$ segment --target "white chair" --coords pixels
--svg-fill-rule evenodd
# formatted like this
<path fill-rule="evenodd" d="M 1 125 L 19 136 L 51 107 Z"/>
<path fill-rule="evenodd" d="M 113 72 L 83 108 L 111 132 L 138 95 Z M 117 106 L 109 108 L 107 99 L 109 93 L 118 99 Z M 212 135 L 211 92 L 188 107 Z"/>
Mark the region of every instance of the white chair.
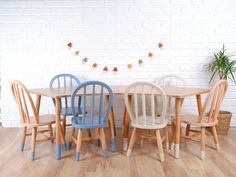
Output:
<path fill-rule="evenodd" d="M 135 82 L 128 87 L 125 92 L 124 97 L 125 104 L 131 121 L 131 126 L 134 128 L 132 134 L 129 144 L 127 155 L 128 156 L 130 155 L 135 141 L 137 130 L 141 130 L 138 135 L 140 138 L 151 139 L 156 139 L 157 141 L 160 159 L 162 163 L 164 160 L 164 155 L 162 145 L 163 140 L 168 144 L 168 136 L 167 129 L 166 124 L 167 126 L 167 120 L 165 119 L 166 109 L 166 102 L 167 104 L 166 96 L 163 90 L 158 86 L 152 83 L 146 82 Z M 155 100 L 158 96 L 162 100 L 161 111 L 162 109 L 160 116 L 157 116 Z M 144 130 L 155 130 L 155 137 L 150 134 L 146 136 L 143 133 Z M 128 96 L 132 94 L 133 100 L 133 104 L 128 101 Z M 164 129 L 165 135 L 161 139 L 160 129 Z M 138 109 L 141 108 L 141 110 Z"/>
<path fill-rule="evenodd" d="M 163 88 L 164 87 L 185 87 L 186 85 L 186 84 L 185 80 L 181 77 L 177 75 L 173 74 L 166 74 L 168 75 L 163 75 L 160 79 L 155 82 L 157 84 Z M 167 101 L 167 105 L 166 116 L 168 120 L 168 126 L 171 126 L 172 124 L 172 120 L 175 115 L 175 99 L 170 97 L 169 97 Z M 175 132 L 173 125 L 172 127 L 172 142 L 171 147 L 172 151 L 174 147 L 174 130 Z M 158 109 L 158 115 L 160 111 Z M 158 100 L 157 103 L 158 105 Z"/>

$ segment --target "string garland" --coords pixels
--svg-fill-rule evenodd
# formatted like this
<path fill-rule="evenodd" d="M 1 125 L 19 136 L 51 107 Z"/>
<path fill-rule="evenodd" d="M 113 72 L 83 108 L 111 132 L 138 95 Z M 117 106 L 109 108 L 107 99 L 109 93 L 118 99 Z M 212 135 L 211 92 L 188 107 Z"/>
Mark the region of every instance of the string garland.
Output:
<path fill-rule="evenodd" d="M 108 68 L 108 66 L 103 66 L 102 69 L 103 67 L 102 71 L 105 73 L 109 72 L 110 71 L 115 72 L 113 73 L 117 73 L 119 71 L 118 67 L 114 67 L 111 69 Z M 95 62 L 93 62 L 93 64 L 91 66 L 94 71 L 95 69 L 99 67 L 97 66 L 102 66 L 102 65 Z M 127 67 L 130 72 L 134 67 L 134 66 L 131 61 L 130 63 L 127 63 Z M 154 57 L 154 55 L 152 51 L 150 51 L 147 53 L 147 57 L 151 59 L 155 58 Z M 138 59 L 136 63 L 141 67 L 143 66 L 144 62 L 142 59 Z M 162 50 L 164 45 L 162 44 L 164 43 L 160 42 L 156 45 L 158 46 L 156 47 Z M 82 64 L 86 64 L 88 61 L 88 57 L 84 57 L 83 59 L 82 57 Z M 67 48 L 70 50 L 73 46 L 72 42 L 68 42 L 70 43 L 67 43 Z M 78 56 L 80 55 L 80 51 L 78 50 L 76 50 L 73 52 L 74 56 Z"/>

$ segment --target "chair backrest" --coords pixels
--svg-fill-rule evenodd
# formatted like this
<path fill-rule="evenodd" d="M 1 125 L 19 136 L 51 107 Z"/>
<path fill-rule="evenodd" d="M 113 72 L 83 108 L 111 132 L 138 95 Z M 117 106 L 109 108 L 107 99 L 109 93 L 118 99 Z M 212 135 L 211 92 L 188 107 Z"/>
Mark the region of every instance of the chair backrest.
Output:
<path fill-rule="evenodd" d="M 71 99 L 72 113 L 73 117 L 78 117 L 82 120 L 79 122 L 75 122 L 76 124 L 80 124 L 81 127 L 85 126 L 89 126 L 93 127 L 95 124 L 103 126 L 107 125 L 107 119 L 110 112 L 113 100 L 113 93 L 111 89 L 108 85 L 103 82 L 99 81 L 86 81 L 88 82 L 84 82 L 77 87 L 72 94 Z M 78 103 L 75 98 L 78 94 L 81 95 L 81 101 L 82 113 L 81 115 L 77 115 L 75 110 L 78 105 L 77 106 Z M 108 95 L 108 99 L 107 101 L 104 94 Z"/>
<path fill-rule="evenodd" d="M 157 82 L 157 84 L 163 87 L 167 86 L 174 87 L 184 87 L 186 85 L 185 80 L 181 77 L 177 75 L 171 74 L 167 74 L 169 75 L 165 75 L 160 78 Z"/>
<path fill-rule="evenodd" d="M 125 104 L 131 120 L 134 123 L 140 122 L 140 118 L 144 126 L 147 125 L 152 125 L 161 124 L 165 120 L 166 108 L 166 103 L 167 103 L 165 94 L 161 87 L 152 83 L 148 82 L 136 82 L 132 84 L 125 90 L 124 97 Z M 155 98 L 156 100 L 158 96 L 162 102 L 162 105 L 158 104 L 160 107 L 160 109 L 158 108 L 156 103 L 155 102 Z M 129 95 L 131 95 L 133 99 L 133 104 L 129 102 Z M 157 109 L 161 110 L 160 116 L 157 116 Z M 150 119 L 151 116 L 151 123 L 149 119 Z M 141 112 L 140 110 L 141 107 Z"/>
<path fill-rule="evenodd" d="M 35 106 L 31 96 L 28 90 L 27 89 L 20 81 L 15 80 L 11 82 L 11 90 L 19 110 L 20 115 L 21 119 L 21 123 L 28 125 L 33 124 L 38 124 L 38 115 L 37 115 Z M 30 119 L 30 115 L 32 115 L 33 119 Z"/>
<path fill-rule="evenodd" d="M 183 78 L 177 75 L 173 74 L 169 74 L 167 75 L 163 75 L 157 82 L 158 85 L 162 87 L 185 87 L 186 83 Z M 168 114 L 172 114 L 173 109 L 175 105 L 174 103 L 174 99 L 170 97 L 168 99 L 167 108 L 167 112 Z"/>
<path fill-rule="evenodd" d="M 223 100 L 228 87 L 228 82 L 225 80 L 220 80 L 213 86 L 208 94 L 203 106 L 202 112 L 200 116 L 200 123 L 212 123 L 210 122 L 216 123 L 217 121 L 217 117 L 219 113 L 221 104 Z M 206 115 L 207 112 L 207 120 L 205 119 Z"/>
<path fill-rule="evenodd" d="M 59 88 L 57 87 L 65 88 L 65 89 L 69 87 L 72 88 L 76 88 L 80 83 L 79 79 L 75 76 L 70 74 L 64 73 L 63 74 L 59 74 L 55 76 L 51 79 L 49 87 L 52 88 Z M 69 107 L 68 103 L 70 103 L 69 99 L 68 97 L 64 97 L 62 101 L 62 98 L 60 104 L 61 104 L 61 108 L 64 107 Z M 53 102 L 55 106 L 55 99 L 53 99 Z"/>

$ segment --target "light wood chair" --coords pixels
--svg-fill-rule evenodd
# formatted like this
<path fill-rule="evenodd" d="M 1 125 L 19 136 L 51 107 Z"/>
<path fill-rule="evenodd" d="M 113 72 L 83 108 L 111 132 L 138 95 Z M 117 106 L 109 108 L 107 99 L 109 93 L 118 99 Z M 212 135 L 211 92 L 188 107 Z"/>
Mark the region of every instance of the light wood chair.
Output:
<path fill-rule="evenodd" d="M 163 88 L 164 87 L 185 87 L 186 85 L 186 84 L 185 80 L 181 77 L 175 74 L 166 74 L 168 75 L 164 75 L 159 79 L 153 82 L 155 83 Z M 170 149 L 173 150 L 174 148 L 174 135 L 175 129 L 174 131 L 174 126 L 172 126 L 172 120 L 175 115 L 175 99 L 170 97 L 168 97 L 167 100 L 167 106 L 166 115 L 168 122 L 168 126 L 172 128 L 172 141 Z M 160 111 L 158 109 L 158 115 Z M 158 105 L 158 101 L 157 99 L 157 103 Z"/>
<path fill-rule="evenodd" d="M 202 161 L 205 157 L 205 147 L 206 135 L 211 134 L 213 135 L 214 143 L 215 141 L 216 149 L 218 150 L 220 149 L 219 144 L 218 135 L 217 137 L 216 127 L 215 127 L 218 122 L 217 116 L 218 116 L 221 104 L 225 95 L 228 85 L 227 81 L 225 80 L 220 80 L 212 87 L 206 98 L 201 112 L 200 115 L 189 115 L 191 114 L 183 115 L 181 117 L 181 123 L 183 123 L 187 124 L 186 130 L 186 134 L 185 135 L 181 135 L 181 137 L 186 139 L 187 140 L 191 140 L 195 141 L 200 142 L 201 154 Z M 201 130 L 191 129 L 191 126 L 195 127 L 193 128 L 199 127 L 200 129 Z M 200 140 L 197 140 L 195 137 L 200 134 Z M 211 130 L 210 132 L 206 132 L 206 130 Z"/>
<path fill-rule="evenodd" d="M 156 139 L 157 141 L 160 159 L 162 163 L 164 160 L 164 155 L 162 145 L 163 140 L 168 144 L 168 134 L 166 124 L 167 126 L 167 120 L 165 119 L 166 109 L 166 102 L 167 104 L 166 96 L 163 90 L 158 86 L 152 83 L 146 82 L 135 82 L 129 86 L 126 90 L 124 94 L 124 99 L 127 110 L 130 117 L 131 122 L 131 126 L 134 128 L 131 136 L 127 153 L 127 156 L 130 156 L 133 146 L 135 142 L 136 134 L 137 130 L 139 130 L 138 136 L 143 139 Z M 155 98 L 157 98 L 156 93 L 159 93 L 159 97 L 160 97 L 162 101 L 162 105 L 160 105 L 162 111 L 159 117 L 156 112 L 157 108 L 155 104 Z M 161 138 L 160 129 L 165 129 L 165 135 Z M 129 100 L 130 95 L 131 97 L 132 95 L 134 104 L 132 104 Z M 151 135 L 151 130 L 155 130 L 155 136 Z M 144 135 L 144 131 L 148 131 L 148 135 Z M 141 111 L 139 110 L 139 106 L 141 107 Z M 141 93 L 143 94 L 136 94 Z"/>
<path fill-rule="evenodd" d="M 52 126 L 55 122 L 55 115 L 50 114 L 44 115 L 39 115 L 39 107 L 40 102 L 36 103 L 36 105 L 35 105 L 29 92 L 25 86 L 19 81 L 16 80 L 11 82 L 11 90 L 18 107 L 19 112 L 21 119 L 21 125 L 23 126 L 21 144 L 21 151 L 25 150 L 24 149 L 25 142 L 26 136 L 31 136 L 32 161 L 33 160 L 35 159 L 35 143 L 38 142 L 50 140 L 53 142 L 54 137 L 53 136 Z M 36 137 L 38 134 L 42 134 L 45 138 L 40 139 L 36 141 Z M 42 130 L 38 130 L 39 127 L 44 127 L 47 129 Z M 31 129 L 31 133 L 27 133 L 27 129 Z M 48 133 L 48 135 L 46 134 L 44 133 Z"/>

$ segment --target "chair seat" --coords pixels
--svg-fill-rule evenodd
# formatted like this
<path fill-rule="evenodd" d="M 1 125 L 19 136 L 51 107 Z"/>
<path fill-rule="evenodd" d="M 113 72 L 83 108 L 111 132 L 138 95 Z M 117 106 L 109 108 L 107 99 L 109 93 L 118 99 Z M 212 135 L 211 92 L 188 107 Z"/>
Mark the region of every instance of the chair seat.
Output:
<path fill-rule="evenodd" d="M 152 116 L 147 116 L 146 118 L 147 122 L 145 124 L 144 119 L 141 115 L 140 117 L 137 118 L 139 119 L 134 120 L 136 121 L 131 122 L 131 126 L 132 126 L 136 128 L 147 129 L 160 129 L 165 127 L 166 126 L 167 126 L 168 121 L 166 118 L 161 124 L 159 119 L 155 119 L 155 122 L 153 122 Z"/>
<path fill-rule="evenodd" d="M 199 117 L 198 115 L 186 114 L 185 115 L 181 115 L 181 122 L 188 124 L 195 125 L 201 127 L 210 127 L 216 125 L 218 122 L 218 120 L 214 122 L 207 122 L 207 117 L 205 117 L 205 121 L 204 123 L 200 123 L 199 121 Z"/>
<path fill-rule="evenodd" d="M 90 119 L 89 117 L 85 122 L 85 123 L 82 124 L 82 117 L 73 117 L 72 120 L 72 126 L 76 128 L 82 128 L 86 129 L 95 128 L 99 128 L 106 127 L 107 125 L 105 122 L 104 124 L 100 122 L 100 124 L 99 121 L 98 117 L 95 117 L 94 120 L 93 124 Z M 103 118 L 102 117 L 100 121 L 101 121 L 105 118 Z"/>
<path fill-rule="evenodd" d="M 39 121 L 39 123 L 37 124 L 29 124 L 31 125 L 27 124 L 21 124 L 25 126 L 35 127 L 42 126 L 55 123 L 56 117 L 54 114 L 43 114 L 45 115 L 40 115 L 38 119 Z M 34 122 L 34 117 L 32 116 L 30 116 L 30 122 Z"/>
<path fill-rule="evenodd" d="M 61 115 L 64 116 L 71 116 L 72 114 L 72 108 L 70 107 L 63 107 L 61 110 Z M 77 114 L 81 114 L 82 113 L 80 109 L 77 108 L 79 107 L 75 107 L 75 113 Z"/>

